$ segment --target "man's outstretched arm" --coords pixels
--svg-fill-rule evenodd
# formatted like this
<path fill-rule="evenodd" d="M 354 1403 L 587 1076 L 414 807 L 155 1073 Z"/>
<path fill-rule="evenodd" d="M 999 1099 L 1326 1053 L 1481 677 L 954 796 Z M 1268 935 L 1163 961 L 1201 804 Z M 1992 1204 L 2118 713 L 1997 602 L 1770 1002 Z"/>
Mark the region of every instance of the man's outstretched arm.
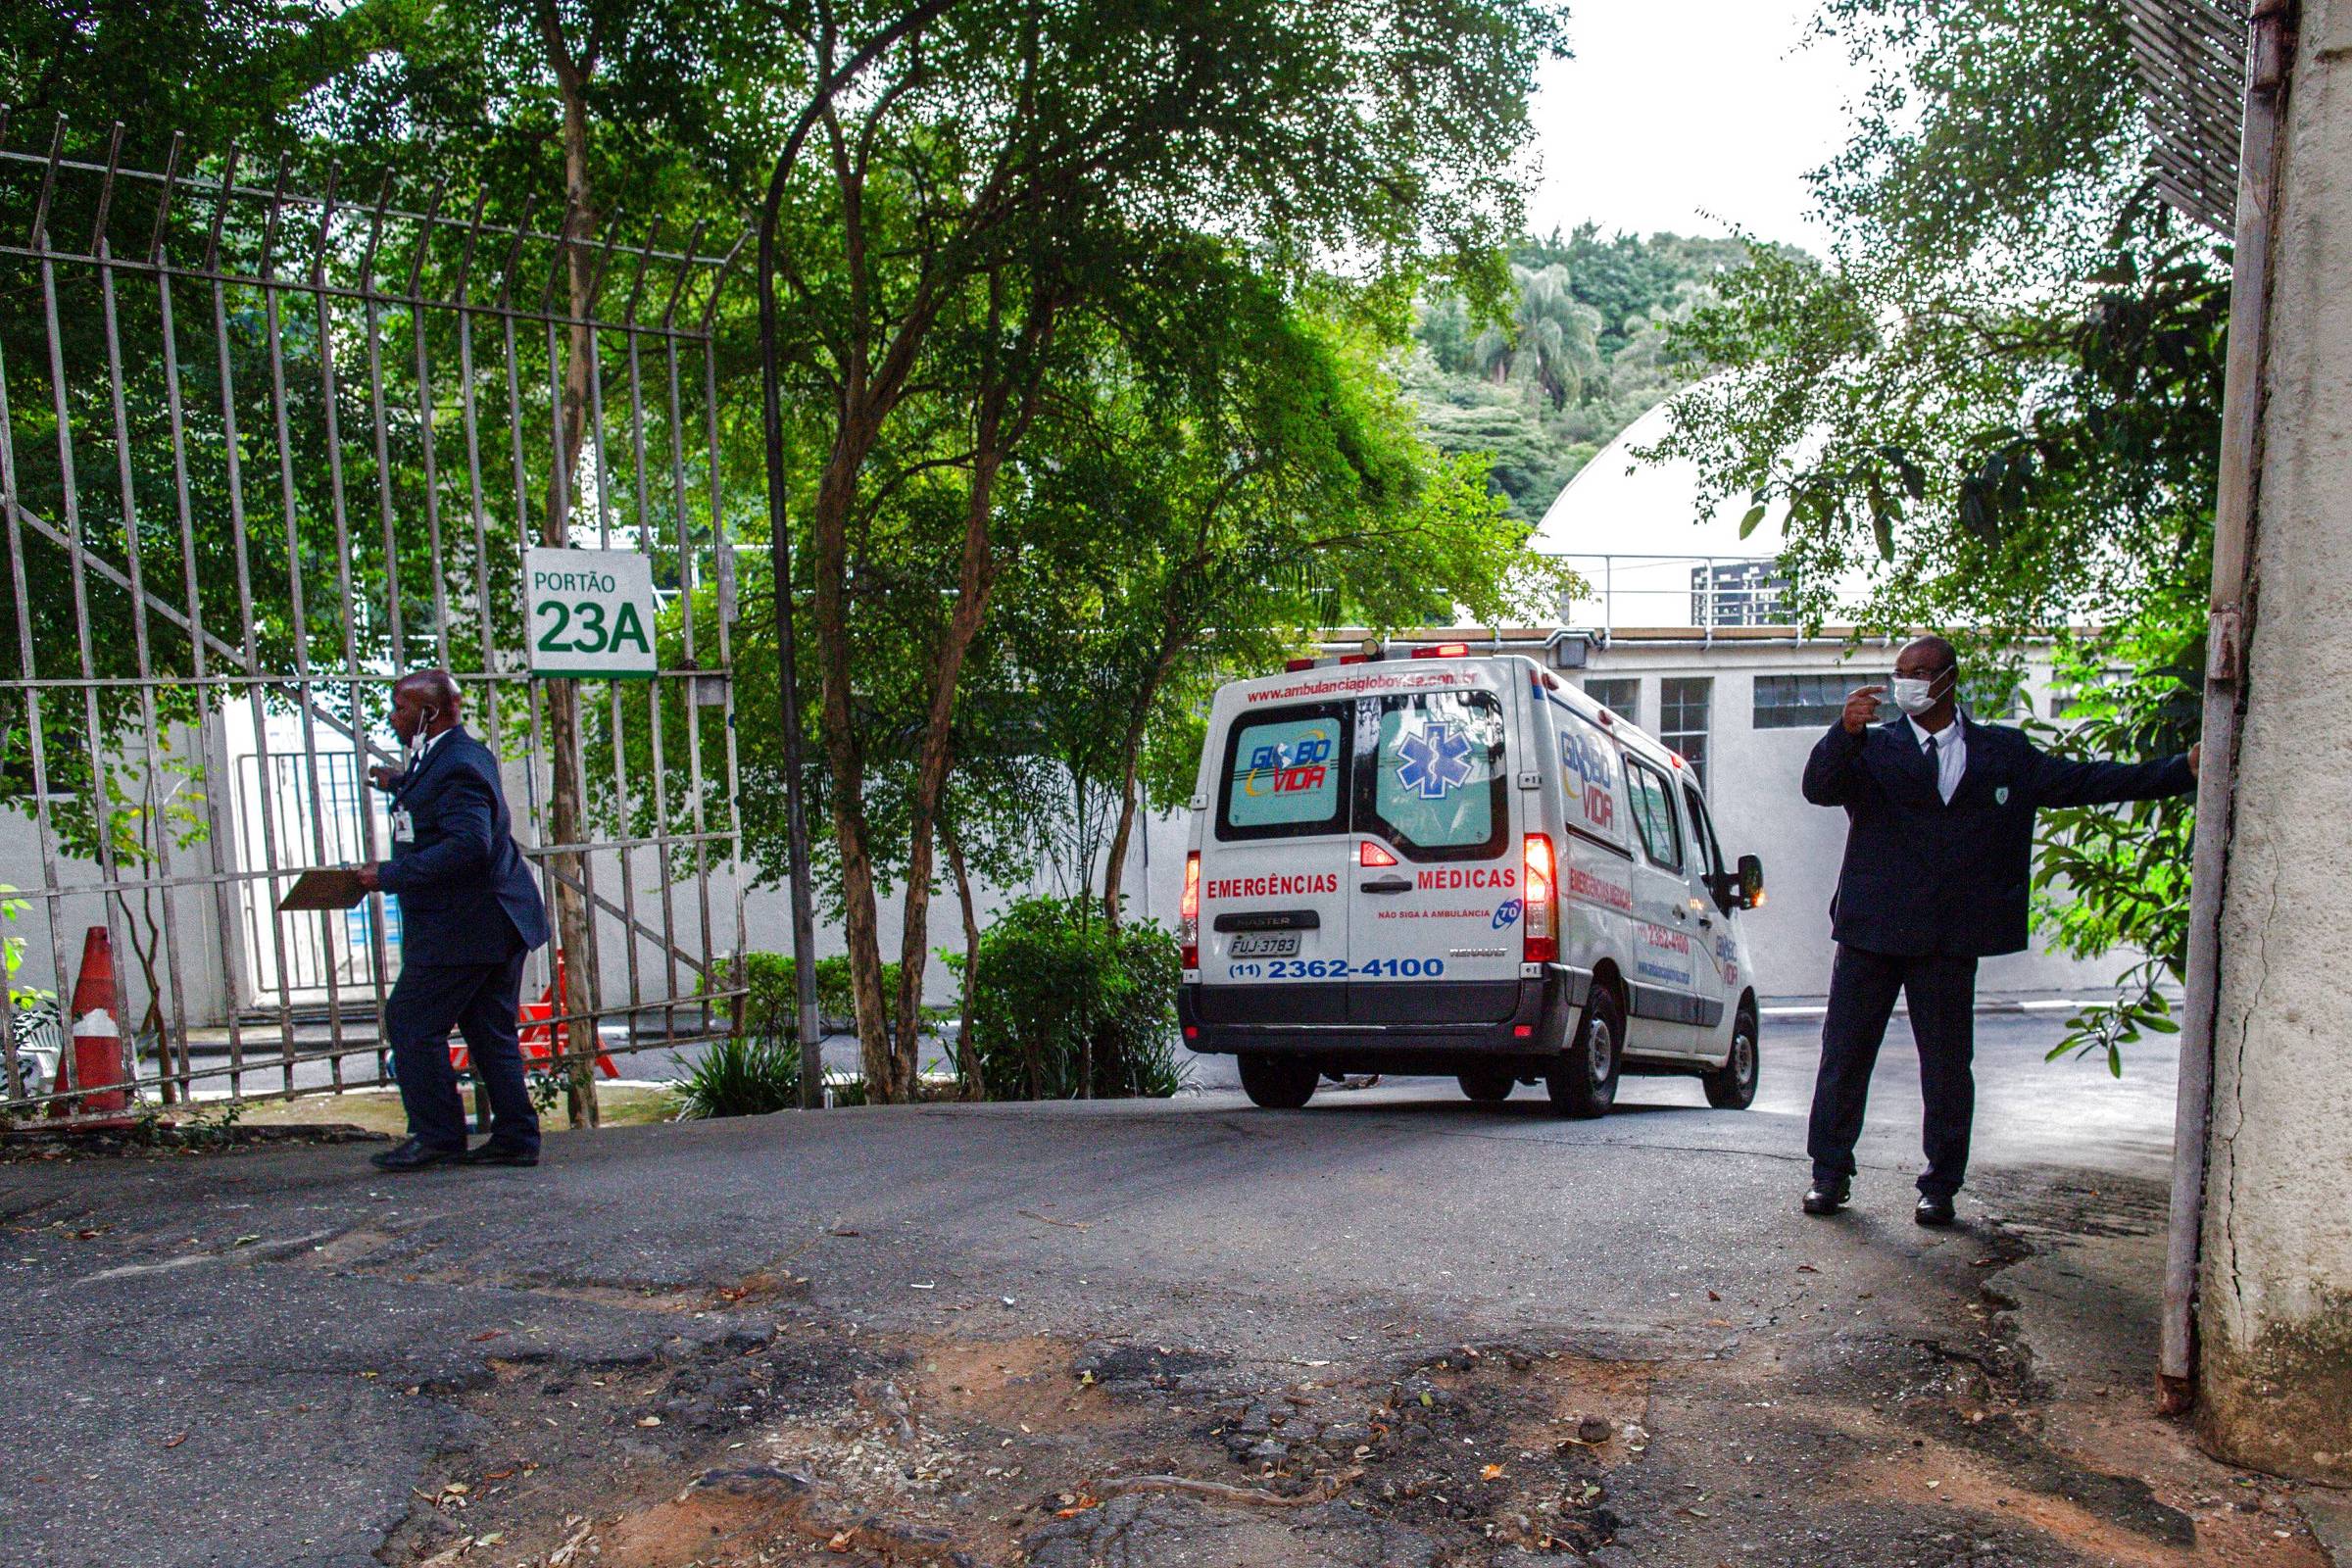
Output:
<path fill-rule="evenodd" d="M 2133 762 L 2064 759 L 2034 750 L 2033 795 L 2037 806 L 2062 807 L 2110 804 L 2158 799 L 2190 793 L 2196 788 L 2198 748 L 2188 753 L 2151 761 Z"/>

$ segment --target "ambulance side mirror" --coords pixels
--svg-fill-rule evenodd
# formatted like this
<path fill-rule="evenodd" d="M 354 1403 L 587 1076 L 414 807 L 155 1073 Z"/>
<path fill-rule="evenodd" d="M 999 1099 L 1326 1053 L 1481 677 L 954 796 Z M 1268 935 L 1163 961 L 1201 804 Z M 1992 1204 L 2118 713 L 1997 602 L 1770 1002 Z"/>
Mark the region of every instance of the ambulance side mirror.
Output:
<path fill-rule="evenodd" d="M 1760 858 L 1752 854 L 1740 856 L 1737 872 L 1741 906 L 1750 908 L 1761 906 L 1765 902 L 1764 874 Z"/>

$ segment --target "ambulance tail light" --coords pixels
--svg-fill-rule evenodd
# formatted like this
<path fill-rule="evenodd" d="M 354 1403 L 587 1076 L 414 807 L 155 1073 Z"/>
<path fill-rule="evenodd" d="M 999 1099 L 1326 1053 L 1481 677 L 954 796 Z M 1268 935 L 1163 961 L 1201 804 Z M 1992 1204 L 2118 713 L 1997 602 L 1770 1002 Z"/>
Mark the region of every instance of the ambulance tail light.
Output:
<path fill-rule="evenodd" d="M 1420 647 L 1414 650 L 1410 657 L 1414 659 L 1455 659 L 1468 657 L 1469 650 L 1466 643 L 1454 642 Z"/>
<path fill-rule="evenodd" d="M 1383 846 L 1371 840 L 1363 840 L 1359 847 L 1359 865 L 1365 867 L 1389 867 L 1398 864 L 1396 858 Z"/>
<path fill-rule="evenodd" d="M 1551 841 L 1545 834 L 1530 833 L 1524 840 L 1523 962 L 1554 962 L 1558 956 L 1558 902 L 1556 864 Z"/>
<path fill-rule="evenodd" d="M 1200 856 L 1198 851 L 1188 853 L 1181 902 L 1178 933 L 1181 951 L 1181 967 L 1190 970 L 1199 968 L 1199 937 L 1200 891 Z"/>

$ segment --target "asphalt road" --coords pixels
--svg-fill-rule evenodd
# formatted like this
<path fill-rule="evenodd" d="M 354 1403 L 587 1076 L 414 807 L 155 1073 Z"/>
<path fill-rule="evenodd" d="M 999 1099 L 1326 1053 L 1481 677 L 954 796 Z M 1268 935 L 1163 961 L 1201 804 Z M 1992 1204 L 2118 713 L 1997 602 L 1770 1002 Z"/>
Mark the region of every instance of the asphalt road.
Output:
<path fill-rule="evenodd" d="M 2170 1144 L 2171 1058 L 2151 1047 L 2118 1083 L 2099 1066 L 2041 1061 L 2059 1027 L 2048 1014 L 1981 1019 L 1978 1166 L 1959 1232 L 1922 1232 L 1907 1219 L 1917 1156 L 1916 1066 L 1899 1019 L 1879 1068 L 1855 1211 L 1827 1225 L 1797 1213 L 1814 1019 L 1769 1019 L 1759 1104 L 1745 1113 L 1708 1110 L 1694 1082 L 1630 1079 L 1604 1121 L 1557 1120 L 1535 1090 L 1483 1109 L 1438 1080 L 1325 1093 L 1301 1113 L 1264 1113 L 1214 1091 L 1169 1102 L 900 1108 L 634 1128 L 561 1138 L 542 1168 L 380 1177 L 352 1146 L 0 1167 L 0 1308 L 20 1332 L 0 1378 L 0 1564 L 368 1564 L 416 1505 L 420 1478 L 496 1428 L 503 1365 L 643 1368 L 746 1352 L 788 1328 L 838 1346 L 1016 1338 L 1187 1348 L 1225 1379 L 1384 1377 L 1396 1354 L 1469 1343 L 1523 1345 L 1643 1369 L 1653 1436 L 1640 1463 L 1613 1473 L 1625 1531 L 1599 1562 L 2009 1565 L 2119 1560 L 1992 1509 L 1954 1537 L 1953 1495 L 1897 1503 L 1836 1470 L 1890 1437 L 1869 1435 L 1947 1371 L 1942 1346 L 1992 1370 L 2005 1364 L 1981 1291 L 2004 1243 L 1988 1222 L 2006 1206 L 2045 1226 L 2147 1220 Z M 2156 1553 L 2179 1520 L 2131 1490 L 2091 1523 L 2132 1533 L 2136 1562 L 2228 1560 Z M 1375 1560 L 1473 1561 L 1397 1543 L 1432 1529 L 1396 1517 Z M 1708 1488 L 1757 1485 L 1736 1520 L 1684 1504 Z M 555 1399 L 516 1418 L 586 1445 Z M 790 1311 L 736 1306 L 778 1279 L 795 1283 Z M 681 1447 L 645 1463 L 707 1463 Z"/>

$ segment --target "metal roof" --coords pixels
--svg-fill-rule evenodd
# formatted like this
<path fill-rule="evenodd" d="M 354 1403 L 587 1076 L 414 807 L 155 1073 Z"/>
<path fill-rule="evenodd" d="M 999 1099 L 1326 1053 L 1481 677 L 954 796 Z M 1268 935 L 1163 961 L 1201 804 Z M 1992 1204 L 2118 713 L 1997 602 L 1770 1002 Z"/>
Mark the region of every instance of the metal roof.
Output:
<path fill-rule="evenodd" d="M 2251 0 L 2125 0 L 2126 19 L 2133 41 L 2142 99 L 2154 145 L 2149 158 L 2151 174 L 2167 200 L 2187 215 L 2226 235 L 2233 232 L 2239 169 L 2239 141 L 2245 90 Z"/>

